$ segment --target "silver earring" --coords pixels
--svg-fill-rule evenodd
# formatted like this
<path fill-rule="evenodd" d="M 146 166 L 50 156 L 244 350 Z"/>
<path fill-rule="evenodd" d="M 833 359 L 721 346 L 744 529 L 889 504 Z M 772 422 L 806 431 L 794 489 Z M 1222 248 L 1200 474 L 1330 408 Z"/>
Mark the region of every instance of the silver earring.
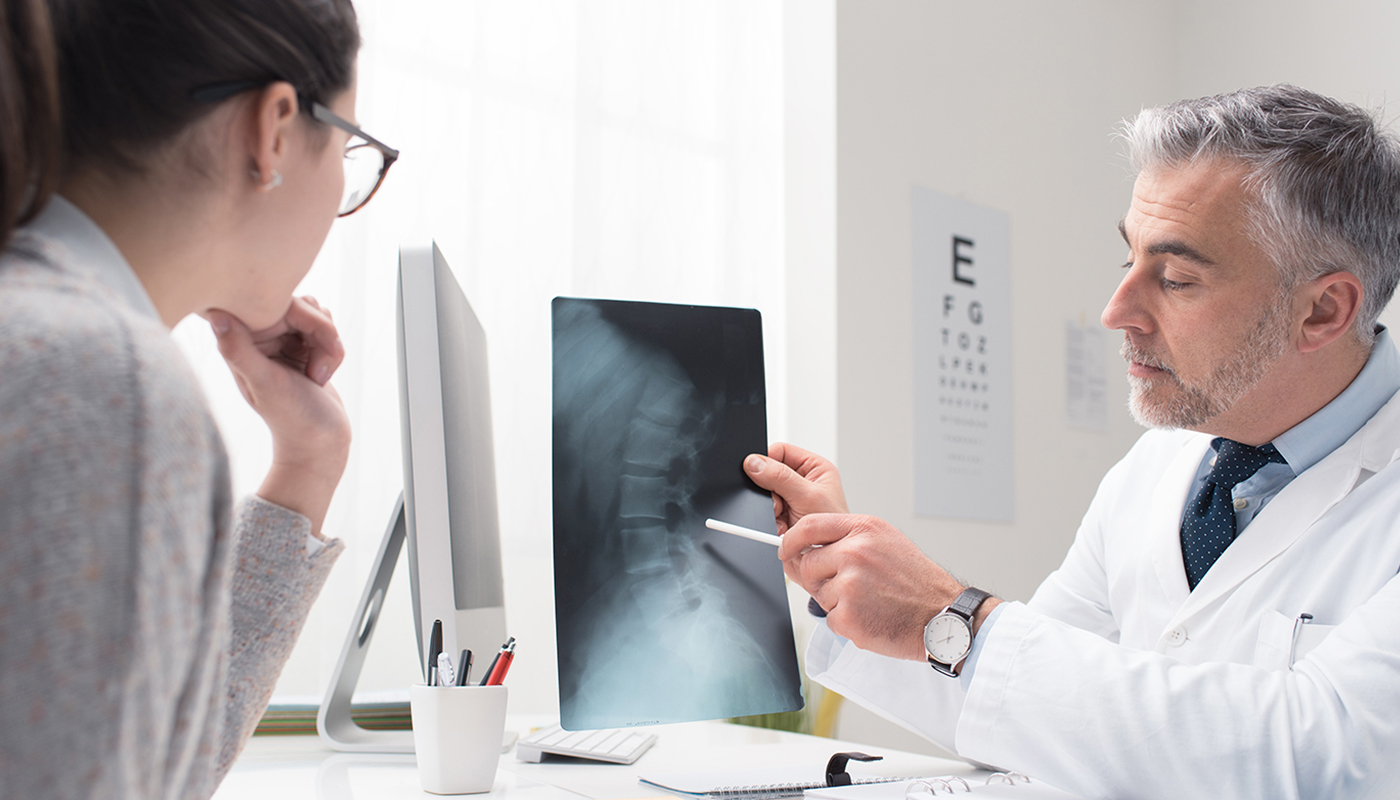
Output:
<path fill-rule="evenodd" d="M 272 171 L 270 180 L 266 182 L 261 182 L 261 176 L 258 170 L 254 169 L 249 171 L 253 178 L 258 184 L 259 191 L 267 192 L 280 186 L 283 180 L 279 172 L 275 170 Z"/>

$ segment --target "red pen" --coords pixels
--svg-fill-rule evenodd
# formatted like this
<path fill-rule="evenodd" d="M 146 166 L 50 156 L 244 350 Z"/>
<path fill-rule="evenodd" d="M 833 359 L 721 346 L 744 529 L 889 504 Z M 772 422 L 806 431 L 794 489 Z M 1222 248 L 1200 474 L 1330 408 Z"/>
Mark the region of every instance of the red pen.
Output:
<path fill-rule="evenodd" d="M 515 645 L 515 640 L 512 636 L 498 654 L 497 658 L 489 674 L 486 685 L 491 686 L 502 684 L 513 661 Z"/>

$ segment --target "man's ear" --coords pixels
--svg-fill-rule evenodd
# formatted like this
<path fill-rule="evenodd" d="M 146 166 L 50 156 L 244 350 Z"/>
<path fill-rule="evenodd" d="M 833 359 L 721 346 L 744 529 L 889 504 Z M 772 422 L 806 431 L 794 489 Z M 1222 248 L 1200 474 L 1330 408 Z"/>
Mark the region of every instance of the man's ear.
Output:
<path fill-rule="evenodd" d="M 296 120 L 298 112 L 297 94 L 291 84 L 284 81 L 278 81 L 268 85 L 257 93 L 249 111 L 250 135 L 248 141 L 248 152 L 251 162 L 251 178 L 260 187 L 272 188 L 279 182 L 283 160 L 287 154 L 291 126 Z"/>
<path fill-rule="evenodd" d="M 1351 272 L 1341 271 L 1328 274 L 1300 285 L 1295 302 L 1301 305 L 1304 316 L 1299 337 L 1299 351 L 1305 353 L 1320 350 L 1345 335 L 1351 330 L 1363 300 L 1364 290 L 1360 280 Z"/>

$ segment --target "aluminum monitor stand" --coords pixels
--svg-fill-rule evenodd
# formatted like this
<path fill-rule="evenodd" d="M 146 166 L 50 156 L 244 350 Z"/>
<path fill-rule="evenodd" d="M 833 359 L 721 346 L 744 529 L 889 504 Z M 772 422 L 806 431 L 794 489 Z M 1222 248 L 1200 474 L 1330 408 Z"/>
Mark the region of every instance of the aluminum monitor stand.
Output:
<path fill-rule="evenodd" d="M 317 714 L 317 730 L 322 740 L 332 748 L 341 751 L 387 753 L 411 753 L 415 750 L 411 731 L 383 731 L 364 729 L 351 718 L 351 702 L 382 607 L 387 589 L 406 537 L 404 498 L 400 493 L 377 555 L 374 567 L 364 589 L 329 687 Z"/>

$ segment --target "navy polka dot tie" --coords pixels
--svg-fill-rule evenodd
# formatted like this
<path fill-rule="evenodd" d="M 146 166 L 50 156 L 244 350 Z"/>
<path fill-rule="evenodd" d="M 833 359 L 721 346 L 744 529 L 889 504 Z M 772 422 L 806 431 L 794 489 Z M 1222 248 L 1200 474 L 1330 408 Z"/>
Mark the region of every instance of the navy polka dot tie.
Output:
<path fill-rule="evenodd" d="M 1237 484 L 1246 480 L 1268 463 L 1287 463 L 1272 443 L 1256 448 L 1223 438 L 1217 438 L 1211 443 L 1217 454 L 1205 483 L 1184 515 L 1181 531 L 1181 543 L 1188 583 L 1192 590 L 1236 537 L 1236 520 L 1232 491 Z"/>

